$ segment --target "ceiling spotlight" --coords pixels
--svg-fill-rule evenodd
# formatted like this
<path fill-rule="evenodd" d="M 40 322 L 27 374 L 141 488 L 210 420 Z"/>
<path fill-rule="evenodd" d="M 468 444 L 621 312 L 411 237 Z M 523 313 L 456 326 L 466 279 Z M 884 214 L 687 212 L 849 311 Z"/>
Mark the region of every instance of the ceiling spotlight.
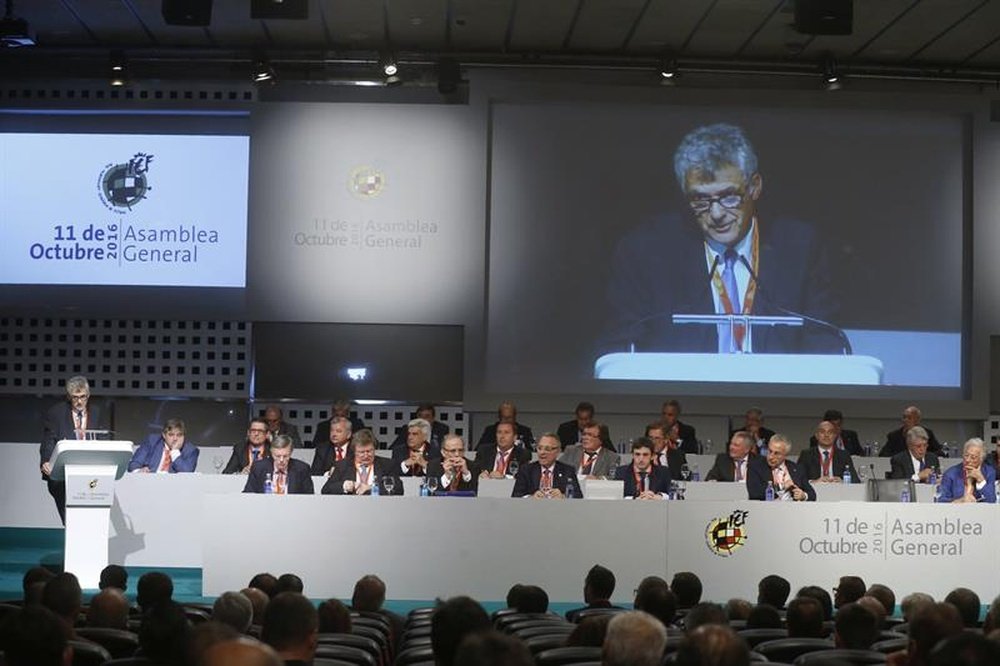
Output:
<path fill-rule="evenodd" d="M 665 80 L 671 80 L 677 77 L 678 73 L 678 66 L 675 58 L 664 58 L 660 61 L 659 70 L 661 78 Z"/>
<path fill-rule="evenodd" d="M 274 82 L 273 81 L 276 75 L 274 69 L 266 59 L 257 59 L 254 64 L 252 79 L 254 83 Z"/>
<path fill-rule="evenodd" d="M 115 50 L 110 53 L 109 58 L 109 84 L 114 87 L 120 87 L 125 85 L 127 81 L 127 71 L 128 73 L 127 60 L 123 51 Z"/>
<path fill-rule="evenodd" d="M 822 75 L 824 84 L 827 90 L 839 90 L 842 86 L 842 76 L 836 61 L 833 56 L 827 56 L 824 60 L 822 66 Z"/>
<path fill-rule="evenodd" d="M 397 60 L 394 54 L 386 50 L 385 52 L 381 53 L 379 59 L 379 67 L 386 77 L 392 77 L 397 75 L 399 70 Z"/>

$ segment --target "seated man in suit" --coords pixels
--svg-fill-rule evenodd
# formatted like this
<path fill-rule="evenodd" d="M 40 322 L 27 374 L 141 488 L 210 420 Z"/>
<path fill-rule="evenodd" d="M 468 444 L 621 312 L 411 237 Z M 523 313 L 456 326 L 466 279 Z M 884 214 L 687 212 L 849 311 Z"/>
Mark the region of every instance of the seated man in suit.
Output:
<path fill-rule="evenodd" d="M 557 430 L 557 435 L 564 450 L 569 447 L 582 441 L 584 428 L 594 421 L 595 409 L 592 403 L 584 401 L 576 406 L 574 419 L 560 424 Z M 601 426 L 602 445 L 614 452 L 614 446 L 611 441 L 609 431 L 606 426 Z"/>
<path fill-rule="evenodd" d="M 585 579 L 584 590 L 584 599 L 586 606 L 567 611 L 565 615 L 568 622 L 577 622 L 577 618 L 581 611 L 587 611 L 593 609 L 610 609 L 619 608 L 611 604 L 610 598 L 613 594 L 616 584 L 616 580 L 612 571 L 600 565 L 595 564 L 589 571 Z"/>
<path fill-rule="evenodd" d="M 882 457 L 892 457 L 906 451 L 908 444 L 907 433 L 914 427 L 921 427 L 924 432 L 929 451 L 935 454 L 941 453 L 941 446 L 931 429 L 921 425 L 922 415 L 921 410 L 915 406 L 908 406 L 903 411 L 901 421 L 903 426 L 887 433 L 886 440 L 878 455 Z"/>
<path fill-rule="evenodd" d="M 838 429 L 833 423 L 824 420 L 819 423 L 812 439 L 818 444 L 801 452 L 798 458 L 798 464 L 805 472 L 806 476 L 809 480 L 821 483 L 839 483 L 843 481 L 844 470 L 849 471 L 852 483 L 859 483 L 860 479 L 850 454 L 845 450 L 835 447 Z"/>
<path fill-rule="evenodd" d="M 676 423 L 673 427 L 661 422 L 647 425 L 644 436 L 651 441 L 653 446 L 653 464 L 667 471 L 669 479 L 682 480 L 681 468 L 687 463 L 686 454 L 679 446 L 674 445 L 676 441 L 670 436 L 678 430 Z"/>
<path fill-rule="evenodd" d="M 267 425 L 263 419 L 253 418 L 249 424 L 246 441 L 233 446 L 233 451 L 230 459 L 221 473 L 225 474 L 247 474 L 254 462 L 270 456 L 270 444 Z"/>
<path fill-rule="evenodd" d="M 582 442 L 565 448 L 558 460 L 575 468 L 578 475 L 592 479 L 605 478 L 618 467 L 619 457 L 617 453 L 605 449 L 602 445 L 600 423 L 592 422 L 584 428 Z"/>
<path fill-rule="evenodd" d="M 276 405 L 268 405 L 265 410 L 263 419 L 267 425 L 272 441 L 277 435 L 281 434 L 288 435 L 293 440 L 293 446 L 297 447 L 301 447 L 301 438 L 297 426 L 291 423 L 284 421 L 282 409 Z"/>
<path fill-rule="evenodd" d="M 461 436 L 450 434 L 445 436 L 442 446 L 442 458 L 430 460 L 427 465 L 427 477 L 439 478 L 439 488 L 440 492 L 463 491 L 477 492 L 479 479 L 478 468 L 465 458 L 465 446 Z"/>
<path fill-rule="evenodd" d="M 351 456 L 350 445 L 352 434 L 352 426 L 351 421 L 343 417 L 334 417 L 328 431 L 327 441 L 318 443 L 315 447 L 315 452 L 311 468 L 313 476 L 329 475 L 335 464 Z"/>
<path fill-rule="evenodd" d="M 436 407 L 430 403 L 422 403 L 417 406 L 412 419 L 421 419 L 427 421 L 430 425 L 430 432 L 426 439 L 435 449 L 439 449 L 445 435 L 451 431 L 448 425 L 436 420 Z M 390 447 L 394 453 L 405 449 L 407 445 L 408 430 L 408 426 L 397 428 L 396 437 Z"/>
<path fill-rule="evenodd" d="M 557 461 L 561 448 L 558 436 L 552 433 L 547 433 L 540 437 L 537 443 L 538 460 L 521 466 L 515 478 L 512 497 L 532 497 L 538 499 L 550 498 L 561 499 L 568 497 L 579 498 L 583 496 L 573 467 Z"/>
<path fill-rule="evenodd" d="M 996 470 L 992 467 L 984 464 L 985 444 L 981 438 L 972 438 L 965 442 L 963 449 L 963 464 L 953 466 L 946 470 L 941 480 L 940 502 L 967 503 L 975 503 L 979 502 L 996 503 L 997 499 L 995 490 Z"/>
<path fill-rule="evenodd" d="M 754 444 L 753 435 L 744 431 L 737 431 L 731 435 L 727 453 L 718 454 L 712 468 L 706 476 L 706 481 L 717 481 L 745 483 L 747 476 L 747 468 Z"/>
<path fill-rule="evenodd" d="M 755 444 L 754 451 L 761 454 L 766 454 L 769 440 L 775 433 L 774 431 L 764 427 L 764 418 L 762 410 L 758 408 L 749 408 L 745 414 L 745 424 L 732 432 L 744 431 L 750 434 Z"/>
<path fill-rule="evenodd" d="M 366 429 L 353 434 L 351 445 L 354 455 L 336 464 L 329 478 L 322 488 L 322 494 L 348 495 L 370 495 L 373 487 L 377 485 L 381 494 L 403 495 L 404 491 L 402 482 L 392 463 L 385 459 L 375 457 L 375 440 L 370 430 Z M 392 490 L 387 489 L 386 479 L 391 479 Z"/>
<path fill-rule="evenodd" d="M 754 456 L 749 462 L 747 474 L 748 497 L 752 500 L 765 500 L 767 486 L 771 485 L 776 489 L 775 500 L 806 501 L 816 501 L 816 494 L 802 468 L 786 458 L 791 446 L 787 438 L 779 434 L 775 434 L 768 443 L 766 456 Z"/>
<path fill-rule="evenodd" d="M 822 421 L 831 423 L 836 432 L 834 443 L 835 447 L 840 450 L 845 451 L 850 455 L 864 456 L 865 452 L 862 447 L 856 431 L 843 428 L 843 415 L 841 411 L 832 409 L 825 411 Z M 813 447 L 817 446 L 817 438 L 815 435 L 810 438 L 810 446 Z"/>
<path fill-rule="evenodd" d="M 497 423 L 486 426 L 478 442 L 477 447 L 485 445 L 491 445 L 496 443 L 497 433 L 496 435 L 497 426 L 501 423 L 509 423 L 514 425 L 516 436 L 524 445 L 530 449 L 534 443 L 534 438 L 531 428 L 517 422 L 517 412 L 516 407 L 512 401 L 503 401 L 498 408 L 498 419 Z"/>
<path fill-rule="evenodd" d="M 492 442 L 481 444 L 477 447 L 476 462 L 481 478 L 487 478 L 500 479 L 514 476 L 518 467 L 531 462 L 531 454 L 527 446 L 516 446 L 516 433 L 514 424 L 507 422 L 499 422 L 496 427 L 496 443 Z"/>
<path fill-rule="evenodd" d="M 641 437 L 634 440 L 631 448 L 632 454 L 632 463 L 618 468 L 616 478 L 623 481 L 623 497 L 645 500 L 664 499 L 668 497 L 670 491 L 671 479 L 667 469 L 653 464 L 653 443 L 648 437 Z"/>
<path fill-rule="evenodd" d="M 271 478 L 271 486 L 273 494 L 314 494 L 314 487 L 309 466 L 306 462 L 291 458 L 294 446 L 292 438 L 288 435 L 277 435 L 271 443 L 271 456 L 257 461 L 251 467 L 243 493 L 266 493 L 266 479 Z"/>
<path fill-rule="evenodd" d="M 165 473 L 194 472 L 198 461 L 199 450 L 195 444 L 186 441 L 186 431 L 184 422 L 179 419 L 167 419 L 161 433 L 150 435 L 135 451 L 128 465 L 128 471 L 146 473 L 152 472 Z"/>
<path fill-rule="evenodd" d="M 661 413 L 662 421 L 667 428 L 669 433 L 672 428 L 676 427 L 677 436 L 676 440 L 680 448 L 684 453 L 699 454 L 699 447 L 694 427 L 679 420 L 679 416 L 681 412 L 681 407 L 679 401 L 671 399 L 664 402 L 661 408 Z"/>
<path fill-rule="evenodd" d="M 341 399 L 332 403 L 331 408 L 331 414 L 330 418 L 317 423 L 314 429 L 314 433 L 311 448 L 318 448 L 328 442 L 330 438 L 330 431 L 332 423 L 339 418 L 344 418 L 348 419 L 351 425 L 351 431 L 356 432 L 366 427 L 363 420 L 356 416 L 350 415 L 351 401 Z"/>
<path fill-rule="evenodd" d="M 916 482 L 921 483 L 929 482 L 931 476 L 936 475 L 940 469 L 940 465 L 938 457 L 928 450 L 928 431 L 921 426 L 917 425 L 908 429 L 906 433 L 906 450 L 892 456 L 890 461 L 891 469 L 889 479 L 912 479 Z"/>
<path fill-rule="evenodd" d="M 402 476 L 425 476 L 428 462 L 434 459 L 441 459 L 440 447 L 430 441 L 432 430 L 431 424 L 426 420 L 418 418 L 412 420 L 408 423 L 407 430 L 406 447 L 393 450 L 392 459 L 393 470 L 395 474 Z"/>

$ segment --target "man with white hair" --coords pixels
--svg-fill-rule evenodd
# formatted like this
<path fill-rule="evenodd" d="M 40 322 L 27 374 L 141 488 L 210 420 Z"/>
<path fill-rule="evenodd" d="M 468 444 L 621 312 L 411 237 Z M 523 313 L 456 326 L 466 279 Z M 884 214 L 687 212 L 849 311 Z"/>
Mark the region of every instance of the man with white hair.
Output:
<path fill-rule="evenodd" d="M 965 503 L 974 503 L 979 502 L 996 503 L 997 499 L 995 489 L 996 471 L 993 467 L 983 464 L 985 455 L 985 445 L 981 438 L 972 438 L 965 442 L 963 449 L 963 464 L 953 466 L 946 471 L 941 480 L 940 502 Z"/>
<path fill-rule="evenodd" d="M 394 473 L 401 476 L 425 476 L 428 463 L 432 460 L 441 460 L 440 449 L 430 441 L 432 434 L 432 427 L 430 422 L 421 418 L 417 418 L 410 421 L 407 426 L 406 443 L 405 447 L 393 451 L 392 464 Z"/>
<path fill-rule="evenodd" d="M 658 666 L 661 662 L 666 644 L 667 636 L 666 629 L 662 623 L 653 616 L 643 611 L 629 611 L 615 614 L 608 624 L 607 631 L 602 648 L 602 666 Z"/>
<path fill-rule="evenodd" d="M 941 446 L 931 429 L 921 425 L 922 415 L 921 410 L 912 404 L 903 410 L 901 418 L 901 427 L 887 433 L 886 440 L 878 455 L 882 457 L 891 457 L 907 450 L 908 444 L 906 437 L 910 429 L 918 426 L 923 428 L 926 440 L 928 444 L 928 449 L 935 454 L 941 453 Z"/>
<path fill-rule="evenodd" d="M 334 417 L 329 425 L 327 441 L 316 444 L 311 471 L 314 476 L 329 476 L 333 467 L 338 463 L 351 456 L 350 443 L 352 436 L 352 422 L 344 417 Z"/>
<path fill-rule="evenodd" d="M 816 495 L 803 468 L 787 459 L 791 444 L 785 435 L 775 434 L 768 442 L 766 456 L 752 456 L 748 465 L 747 480 L 748 497 L 752 500 L 765 500 L 766 490 L 769 484 L 775 489 L 775 500 L 808 501 L 816 501 Z"/>
<path fill-rule="evenodd" d="M 212 620 L 225 624 L 233 628 L 241 634 L 246 634 L 252 622 L 253 616 L 253 606 L 251 600 L 239 592 L 227 591 L 217 598 L 213 605 Z"/>
<path fill-rule="evenodd" d="M 890 463 L 891 467 L 890 478 L 895 479 L 912 479 L 916 482 L 921 483 L 929 482 L 931 475 L 935 474 L 940 468 L 939 458 L 928 450 L 928 432 L 921 426 L 917 425 L 910 428 L 906 434 L 906 449 L 892 456 Z"/>

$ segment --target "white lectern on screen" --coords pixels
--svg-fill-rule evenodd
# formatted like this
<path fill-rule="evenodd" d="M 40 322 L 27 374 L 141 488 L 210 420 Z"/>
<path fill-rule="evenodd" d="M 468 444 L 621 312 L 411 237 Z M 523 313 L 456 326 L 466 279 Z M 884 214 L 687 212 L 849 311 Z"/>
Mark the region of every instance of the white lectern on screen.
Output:
<path fill-rule="evenodd" d="M 100 572 L 108 563 L 108 544 L 110 528 L 110 510 L 114 500 L 114 481 L 123 477 L 132 454 L 132 443 L 127 441 L 63 440 L 58 442 L 54 453 L 50 460 L 52 466 L 51 479 L 66 481 L 66 519 L 64 569 L 76 575 L 82 588 L 97 588 Z"/>

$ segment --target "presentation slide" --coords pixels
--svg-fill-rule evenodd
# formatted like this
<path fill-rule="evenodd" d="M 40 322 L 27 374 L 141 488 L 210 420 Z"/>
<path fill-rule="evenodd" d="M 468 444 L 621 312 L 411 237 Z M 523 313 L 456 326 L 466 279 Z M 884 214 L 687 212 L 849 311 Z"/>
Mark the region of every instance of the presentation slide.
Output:
<path fill-rule="evenodd" d="M 104 285 L 182 287 L 246 287 L 246 266 L 249 144 L 248 136 L 81 133 L 0 133 L 0 227 L 5 241 L 0 245 L 0 285 Z"/>
<path fill-rule="evenodd" d="M 741 394 L 753 383 L 755 395 L 856 395 L 896 397 L 912 393 L 896 387 L 932 387 L 943 397 L 956 397 L 962 384 L 964 201 L 967 126 L 959 115 L 792 109 L 606 104 L 500 104 L 494 106 L 491 151 L 488 331 L 485 374 L 488 390 L 551 393 L 649 392 L 657 389 L 649 381 L 680 382 L 687 394 Z"/>

